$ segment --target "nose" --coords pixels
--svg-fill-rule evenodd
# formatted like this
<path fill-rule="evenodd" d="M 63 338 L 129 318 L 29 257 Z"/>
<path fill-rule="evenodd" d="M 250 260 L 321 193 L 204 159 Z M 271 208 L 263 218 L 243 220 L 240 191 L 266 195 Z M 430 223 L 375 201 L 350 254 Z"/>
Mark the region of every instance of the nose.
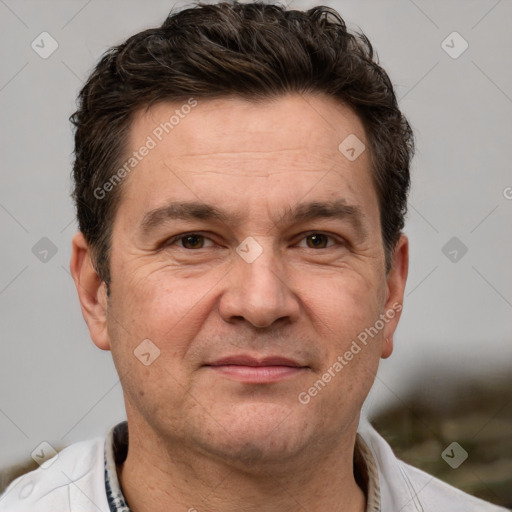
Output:
<path fill-rule="evenodd" d="M 278 322 L 295 322 L 300 316 L 300 304 L 298 298 L 291 288 L 292 284 L 271 250 L 267 249 L 254 261 L 249 263 L 237 255 L 234 262 L 235 267 L 226 277 L 226 287 L 220 300 L 219 309 L 222 318 L 229 323 L 244 320 L 259 328 L 269 327 Z"/>

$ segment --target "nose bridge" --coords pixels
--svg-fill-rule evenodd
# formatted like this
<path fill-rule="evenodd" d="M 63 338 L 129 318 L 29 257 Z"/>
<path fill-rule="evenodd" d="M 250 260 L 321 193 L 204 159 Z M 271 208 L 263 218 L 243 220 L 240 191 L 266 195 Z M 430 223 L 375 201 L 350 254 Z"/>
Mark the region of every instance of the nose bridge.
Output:
<path fill-rule="evenodd" d="M 264 254 L 262 253 L 256 260 L 251 263 L 241 263 L 243 279 L 241 283 L 247 283 L 243 286 L 245 294 L 256 303 L 267 304 L 278 303 L 285 293 L 283 289 L 287 289 L 285 276 L 283 276 L 282 267 L 278 264 L 276 256 L 271 249 L 267 249 Z"/>
<path fill-rule="evenodd" d="M 290 287 L 278 254 L 270 241 L 265 244 L 263 240 L 256 241 L 253 237 L 248 237 L 238 246 L 233 264 L 235 268 L 221 303 L 221 312 L 226 320 L 241 317 L 258 327 L 267 327 L 273 324 L 276 320 L 286 318 L 291 321 L 297 318 L 299 307 L 297 300 Z"/>

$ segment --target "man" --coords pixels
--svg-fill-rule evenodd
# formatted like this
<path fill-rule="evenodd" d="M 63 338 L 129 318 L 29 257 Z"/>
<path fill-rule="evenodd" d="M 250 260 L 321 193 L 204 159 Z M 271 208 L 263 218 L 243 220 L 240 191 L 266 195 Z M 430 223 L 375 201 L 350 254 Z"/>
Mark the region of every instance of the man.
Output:
<path fill-rule="evenodd" d="M 13 481 L 0 502 L 1 510 L 8 511 L 285 511 L 493 511 L 504 510 L 467 495 L 396 459 L 386 442 L 360 418 L 361 407 L 373 383 L 380 359 L 392 354 L 394 332 L 401 313 L 408 266 L 408 241 L 403 232 L 413 142 L 411 129 L 398 108 L 390 79 L 375 61 L 367 38 L 350 34 L 336 11 L 321 6 L 302 13 L 269 4 L 201 5 L 170 15 L 161 27 L 138 33 L 104 56 L 81 91 L 78 111 L 71 117 L 76 127 L 74 177 L 79 233 L 74 237 L 71 270 L 92 340 L 101 349 L 111 351 L 123 388 L 128 421 L 113 428 L 108 437 L 68 446 L 50 465 Z"/>

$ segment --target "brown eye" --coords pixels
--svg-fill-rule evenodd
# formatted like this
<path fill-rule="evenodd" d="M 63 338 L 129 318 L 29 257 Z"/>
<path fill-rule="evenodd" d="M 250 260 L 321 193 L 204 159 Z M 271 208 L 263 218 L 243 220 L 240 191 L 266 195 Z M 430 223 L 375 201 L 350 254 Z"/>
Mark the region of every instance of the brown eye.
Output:
<path fill-rule="evenodd" d="M 329 236 L 322 234 L 318 233 L 316 234 L 308 235 L 308 236 L 304 238 L 307 240 L 307 246 L 310 248 L 325 248 L 327 247 L 328 239 L 331 237 L 327 237 Z"/>
<path fill-rule="evenodd" d="M 203 247 L 204 243 L 204 236 L 196 234 L 190 234 L 192 235 L 187 235 L 182 237 L 181 240 L 182 246 L 187 249 L 198 249 Z"/>

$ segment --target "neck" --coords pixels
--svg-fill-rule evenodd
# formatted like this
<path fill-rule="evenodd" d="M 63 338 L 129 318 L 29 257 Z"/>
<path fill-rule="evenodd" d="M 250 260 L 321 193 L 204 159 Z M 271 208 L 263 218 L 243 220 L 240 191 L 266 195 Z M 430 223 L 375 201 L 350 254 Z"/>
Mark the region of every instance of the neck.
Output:
<path fill-rule="evenodd" d="M 165 512 L 217 510 L 223 512 L 232 512 L 243 510 L 249 512 L 294 512 L 298 509 L 305 509 L 311 512 L 325 511 L 364 512 L 366 505 L 366 497 L 355 481 L 353 463 L 356 427 L 349 433 L 345 430 L 343 438 L 329 444 L 329 450 L 315 449 L 311 452 L 277 464 L 263 465 L 259 462 L 256 468 L 249 463 L 237 466 L 185 448 L 179 443 L 168 444 L 147 429 L 134 427 L 130 423 L 129 451 L 126 460 L 118 469 L 118 477 L 126 500 L 132 512 Z"/>

